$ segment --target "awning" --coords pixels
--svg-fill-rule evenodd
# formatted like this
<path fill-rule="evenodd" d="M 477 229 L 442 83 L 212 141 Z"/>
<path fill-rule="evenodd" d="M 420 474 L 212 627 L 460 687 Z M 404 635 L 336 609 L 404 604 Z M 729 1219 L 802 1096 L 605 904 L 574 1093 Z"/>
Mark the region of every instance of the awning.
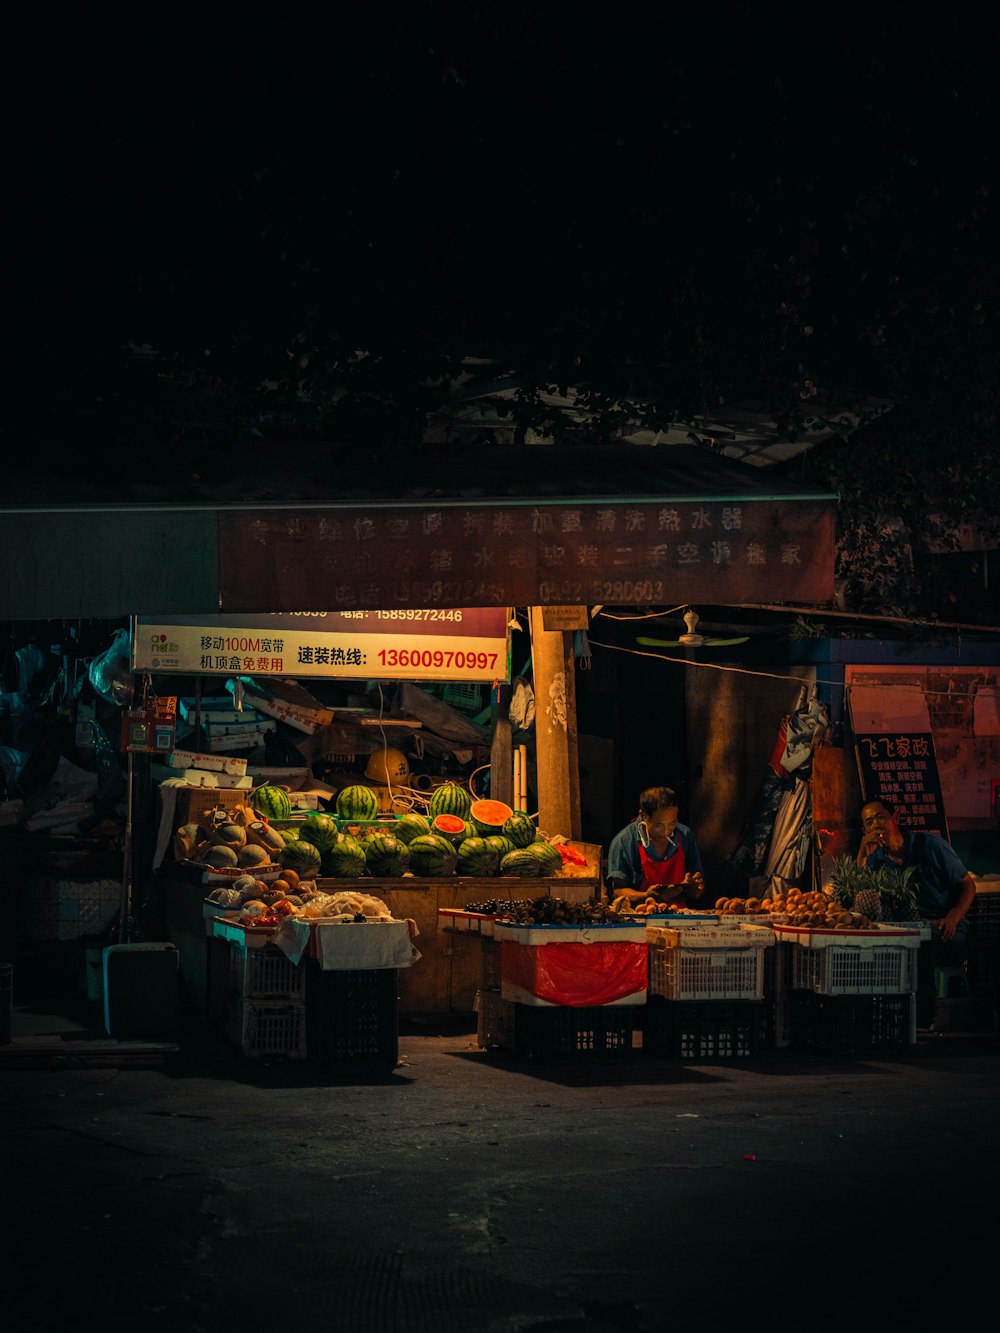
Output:
<path fill-rule="evenodd" d="M 425 448 L 383 467 L 331 445 L 306 444 L 268 453 L 242 470 L 175 482 L 167 473 L 168 460 L 147 460 L 155 479 L 132 474 L 110 484 L 65 474 L 5 493 L 0 524 L 0 616 L 9 619 L 76 617 L 115 618 L 136 613 L 203 614 L 449 606 L 791 602 L 823 604 L 833 598 L 836 497 L 690 446 L 659 448 L 628 446 L 485 448 L 479 452 Z"/>

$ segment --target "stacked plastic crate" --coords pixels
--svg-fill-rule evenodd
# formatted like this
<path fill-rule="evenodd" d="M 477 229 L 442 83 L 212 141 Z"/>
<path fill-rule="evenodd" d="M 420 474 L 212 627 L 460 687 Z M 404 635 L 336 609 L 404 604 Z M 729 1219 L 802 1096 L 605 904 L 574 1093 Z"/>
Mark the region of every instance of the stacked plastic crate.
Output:
<path fill-rule="evenodd" d="M 253 943 L 230 942 L 230 998 L 226 1027 L 228 1037 L 244 1055 L 253 1057 L 276 1056 L 303 1058 L 306 1053 L 306 1023 L 304 997 L 304 976 L 301 968 L 292 963 L 277 946 L 270 942 L 261 942 L 258 935 Z"/>
<path fill-rule="evenodd" d="M 394 968 L 324 970 L 316 959 L 306 958 L 303 964 L 305 975 L 306 1039 L 309 1059 L 323 1065 L 337 1065 L 347 1062 L 366 1062 L 393 1065 L 398 1061 L 398 971 Z M 332 929 L 353 930 L 377 930 L 377 926 L 346 925 Z"/>
<path fill-rule="evenodd" d="M 798 1051 L 826 1055 L 860 1055 L 901 1051 L 916 1040 L 915 986 L 921 937 L 920 927 L 882 925 L 868 930 L 837 930 L 777 925 L 774 933 L 786 947 L 786 983 L 778 1044 Z"/>
<path fill-rule="evenodd" d="M 484 949 L 483 976 L 479 996 L 479 1045 L 506 1047 L 516 1058 L 539 1063 L 556 1063 L 616 1060 L 631 1055 L 638 1014 L 646 999 L 647 965 L 643 926 L 575 926 L 547 925 L 516 926 L 498 922 L 494 926 L 494 949 Z M 487 983 L 498 978 L 500 991 Z"/>
<path fill-rule="evenodd" d="M 646 936 L 649 949 L 649 999 L 644 1013 L 643 1052 L 684 1061 L 747 1059 L 757 1053 L 766 1029 L 764 1006 L 765 980 L 765 959 L 775 946 L 775 933 L 770 927 L 755 924 L 721 922 L 680 927 L 648 926 Z"/>

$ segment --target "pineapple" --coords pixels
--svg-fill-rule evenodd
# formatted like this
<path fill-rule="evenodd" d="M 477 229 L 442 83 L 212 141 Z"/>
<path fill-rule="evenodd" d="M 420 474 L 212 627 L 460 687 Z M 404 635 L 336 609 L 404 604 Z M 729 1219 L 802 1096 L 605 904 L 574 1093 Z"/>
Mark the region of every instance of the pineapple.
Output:
<path fill-rule="evenodd" d="M 850 908 L 857 893 L 868 885 L 869 873 L 866 869 L 857 865 L 853 859 L 845 855 L 837 860 L 835 864 L 829 890 L 832 897 L 844 908 Z"/>
<path fill-rule="evenodd" d="M 875 887 L 864 887 L 857 892 L 854 898 L 851 910 L 864 916 L 873 922 L 881 921 L 883 917 L 883 909 L 881 895 Z"/>

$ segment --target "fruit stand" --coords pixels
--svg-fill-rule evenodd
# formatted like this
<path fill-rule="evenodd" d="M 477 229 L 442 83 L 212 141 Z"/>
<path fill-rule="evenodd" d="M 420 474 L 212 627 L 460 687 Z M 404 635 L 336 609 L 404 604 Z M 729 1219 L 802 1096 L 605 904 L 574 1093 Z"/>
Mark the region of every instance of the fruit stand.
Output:
<path fill-rule="evenodd" d="M 473 802 L 468 791 L 447 783 L 432 796 L 427 814 L 379 815 L 370 787 L 347 787 L 337 796 L 337 813 L 312 812 L 304 818 L 294 818 L 286 791 L 266 784 L 245 795 L 245 803 L 204 813 L 200 823 L 181 825 L 174 838 L 175 860 L 164 869 L 164 895 L 170 937 L 182 947 L 181 972 L 206 1018 L 217 1019 L 221 1002 L 212 964 L 217 942 L 204 928 L 202 910 L 215 914 L 239 908 L 250 913 L 271 911 L 272 905 L 297 914 L 313 896 L 355 887 L 378 898 L 397 921 L 410 921 L 421 955 L 420 967 L 399 971 L 399 1014 L 422 1020 L 473 1012 L 479 979 L 479 951 L 462 936 L 438 929 L 441 909 L 460 908 L 489 891 L 508 898 L 530 883 L 532 894 L 557 893 L 576 903 L 598 898 L 600 889 L 600 846 L 542 838 L 529 816 L 494 801 Z"/>

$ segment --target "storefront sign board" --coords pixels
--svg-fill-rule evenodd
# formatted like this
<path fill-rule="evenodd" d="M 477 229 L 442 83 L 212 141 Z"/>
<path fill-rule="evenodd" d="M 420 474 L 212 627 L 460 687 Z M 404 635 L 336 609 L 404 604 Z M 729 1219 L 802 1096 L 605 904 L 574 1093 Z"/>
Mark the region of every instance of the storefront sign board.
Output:
<path fill-rule="evenodd" d="M 398 679 L 417 681 L 491 682 L 510 679 L 508 607 L 474 607 L 470 608 L 408 608 L 384 610 L 317 611 L 275 614 L 208 616 L 137 616 L 133 650 L 133 670 L 161 673 L 248 675 L 259 677 Z"/>

